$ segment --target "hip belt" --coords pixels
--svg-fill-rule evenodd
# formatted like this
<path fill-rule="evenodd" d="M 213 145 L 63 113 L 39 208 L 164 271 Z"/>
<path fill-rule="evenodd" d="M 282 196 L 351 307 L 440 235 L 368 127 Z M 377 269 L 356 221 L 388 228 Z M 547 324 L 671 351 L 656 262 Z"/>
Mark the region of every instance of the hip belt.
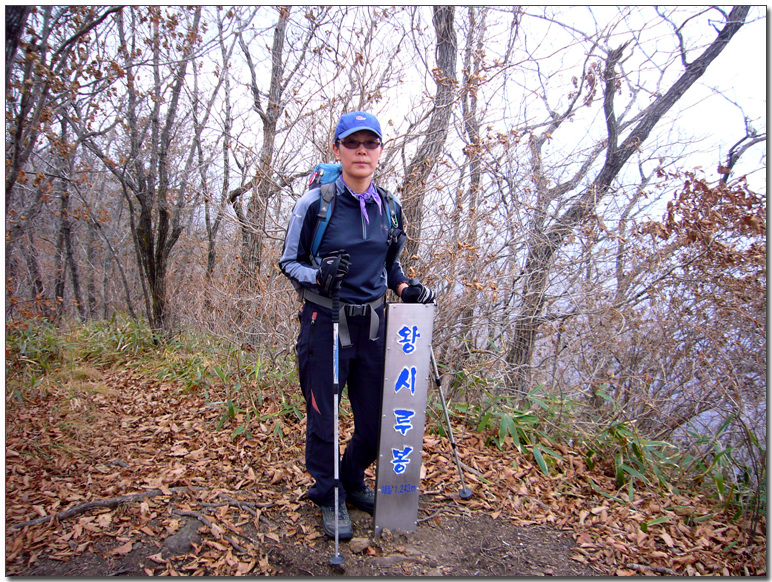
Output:
<path fill-rule="evenodd" d="M 341 303 L 339 311 L 339 339 L 342 347 L 347 347 L 352 345 L 347 323 L 346 314 L 353 317 L 367 315 L 368 310 L 370 315 L 370 321 L 369 338 L 372 342 L 378 339 L 379 319 L 376 309 L 383 305 L 385 301 L 385 295 L 374 301 L 360 305 L 354 304 Z M 307 289 L 303 289 L 300 293 L 301 300 L 308 301 L 331 310 L 332 308 L 332 299 L 318 294 Z"/>

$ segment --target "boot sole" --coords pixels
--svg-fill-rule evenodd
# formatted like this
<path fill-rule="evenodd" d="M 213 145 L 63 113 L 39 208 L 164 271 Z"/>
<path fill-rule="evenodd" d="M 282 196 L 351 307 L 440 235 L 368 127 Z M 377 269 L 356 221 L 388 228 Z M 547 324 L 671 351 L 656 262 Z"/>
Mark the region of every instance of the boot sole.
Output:
<path fill-rule="evenodd" d="M 339 531 L 339 541 L 347 541 L 353 538 L 353 531 L 349 532 Z M 335 535 L 334 528 L 331 532 L 325 527 L 323 526 L 324 533 L 331 539 L 335 539 Z"/>

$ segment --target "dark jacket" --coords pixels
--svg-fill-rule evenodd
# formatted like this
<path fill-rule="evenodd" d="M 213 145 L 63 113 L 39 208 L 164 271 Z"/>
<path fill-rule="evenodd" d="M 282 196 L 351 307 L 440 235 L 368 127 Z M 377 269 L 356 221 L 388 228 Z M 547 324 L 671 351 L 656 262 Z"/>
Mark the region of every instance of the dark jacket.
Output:
<path fill-rule="evenodd" d="M 374 200 L 365 204 L 369 219 L 369 225 L 361 212 L 359 202 L 344 184 L 341 177 L 335 182 L 336 198 L 331 218 L 317 253 L 317 257 L 324 257 L 335 251 L 343 249 L 349 253 L 351 265 L 341 287 L 340 298 L 343 303 L 364 304 L 377 300 L 386 293 L 387 287 L 395 290 L 400 283 L 409 280 L 403 273 L 398 257 L 387 273 L 385 261 L 389 243 L 390 213 L 382 190 L 378 189 L 381 199 L 381 214 Z M 311 264 L 308 256 L 317 221 L 321 198 L 319 189 L 315 188 L 308 191 L 297 202 L 292 213 L 285 238 L 283 252 L 279 265 L 282 271 L 292 282 L 297 291 L 307 288 L 316 293 L 321 293 L 316 281 L 317 268 Z M 403 229 L 401 204 L 395 199 L 398 227 Z"/>

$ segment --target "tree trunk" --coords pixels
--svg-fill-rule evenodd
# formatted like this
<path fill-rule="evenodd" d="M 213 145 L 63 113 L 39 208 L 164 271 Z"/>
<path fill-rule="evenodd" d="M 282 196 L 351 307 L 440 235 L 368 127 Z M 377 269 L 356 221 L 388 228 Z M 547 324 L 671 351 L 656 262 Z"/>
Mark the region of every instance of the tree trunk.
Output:
<path fill-rule="evenodd" d="M 478 118 L 477 95 L 480 82 L 484 46 L 486 9 L 482 8 L 469 7 L 469 30 L 464 58 L 464 81 L 462 106 L 464 127 L 467 137 L 466 155 L 469 161 L 470 181 L 467 197 L 467 214 L 463 255 L 465 259 L 465 289 L 464 310 L 461 316 L 461 337 L 471 340 L 474 326 L 474 296 L 478 293 L 473 283 L 477 270 L 477 211 L 478 197 L 481 190 L 482 166 L 480 159 L 481 152 L 480 133 L 480 122 Z M 479 24 L 476 19 L 478 12 L 481 16 Z"/>
<path fill-rule="evenodd" d="M 425 138 L 409 165 L 400 192 L 401 201 L 406 225 L 407 241 L 403 255 L 403 263 L 408 266 L 417 253 L 420 242 L 422 223 L 422 210 L 427 181 L 440 156 L 447 137 L 457 83 L 456 74 L 456 54 L 457 44 L 454 23 L 454 6 L 434 6 L 433 11 L 433 22 L 437 38 L 435 79 L 437 86 L 433 109 Z"/>
<path fill-rule="evenodd" d="M 130 187 L 140 207 L 136 225 L 135 238 L 139 264 L 148 284 L 150 311 L 148 317 L 152 329 L 160 335 L 170 332 L 167 305 L 167 276 L 169 256 L 182 230 L 180 215 L 182 209 L 186 184 L 184 180 L 179 185 L 175 207 L 170 204 L 169 153 L 177 121 L 177 111 L 189 60 L 189 54 L 200 22 L 201 10 L 199 6 L 195 11 L 186 46 L 174 73 L 170 96 L 165 99 L 162 86 L 160 49 L 161 39 L 158 21 L 154 21 L 154 38 L 153 49 L 154 105 L 150 120 L 151 126 L 151 155 L 148 172 L 144 168 L 139 157 L 134 158 L 135 179 Z M 129 120 L 132 133 L 131 146 L 135 155 L 140 151 L 143 137 L 136 124 L 136 101 L 130 84 Z M 160 114 L 162 101 L 166 107 L 162 127 Z M 157 216 L 156 225 L 152 224 L 154 211 Z M 191 154 L 196 147 L 191 146 Z"/>
<path fill-rule="evenodd" d="M 65 192 L 60 192 L 60 224 L 57 237 L 55 260 L 54 293 L 55 307 L 55 318 L 62 318 L 64 311 L 64 300 L 66 277 L 66 268 L 67 264 L 65 250 L 65 228 L 66 216 L 68 208 L 69 198 Z"/>
<path fill-rule="evenodd" d="M 82 298 L 82 294 L 78 264 L 75 259 L 75 255 L 72 242 L 72 233 L 71 224 L 68 219 L 67 229 L 65 235 L 65 242 L 66 252 L 70 275 L 73 288 L 73 293 L 78 315 L 81 321 L 85 321 L 86 317 L 85 305 Z"/>
<path fill-rule="evenodd" d="M 64 300 L 66 281 L 66 274 L 69 268 L 73 289 L 73 295 L 79 315 L 83 318 L 83 307 L 80 294 L 80 286 L 78 272 L 78 267 L 75 261 L 72 243 L 72 233 L 70 212 L 69 169 L 69 150 L 67 142 L 67 125 L 64 119 L 61 123 L 61 131 L 59 147 L 54 149 L 54 153 L 59 155 L 58 164 L 58 177 L 56 181 L 59 186 L 60 205 L 59 222 L 59 231 L 57 239 L 57 264 L 55 281 L 56 317 L 62 317 L 66 309 Z"/>
<path fill-rule="evenodd" d="M 6 94 L 8 93 L 11 77 L 10 73 L 20 39 L 24 31 L 25 24 L 28 16 L 32 9 L 32 6 L 5 6 L 6 22 Z"/>
<path fill-rule="evenodd" d="M 92 320 L 96 318 L 97 310 L 97 294 L 95 278 L 95 268 L 97 261 L 97 248 L 98 232 L 93 220 L 88 220 L 86 238 L 86 258 L 87 262 L 86 289 L 86 316 L 88 320 Z"/>
<path fill-rule="evenodd" d="M 241 271 L 240 275 L 241 283 L 250 287 L 256 276 L 260 273 L 262 260 L 262 249 L 265 215 L 268 201 L 273 191 L 272 169 L 277 128 L 277 124 L 284 109 L 282 97 L 285 86 L 284 71 L 284 46 L 291 7 L 285 6 L 280 8 L 279 17 L 273 36 L 271 77 L 267 105 L 263 107 L 257 82 L 256 74 L 248 48 L 242 39 L 240 40 L 243 51 L 247 59 L 251 75 L 251 86 L 253 97 L 253 108 L 261 118 L 263 139 L 253 183 L 253 194 L 243 215 L 242 236 L 243 241 Z"/>
<path fill-rule="evenodd" d="M 31 302 L 46 319 L 51 320 L 55 317 L 54 311 L 51 307 L 51 302 L 45 297 L 45 288 L 42 277 L 40 263 L 38 258 L 33 235 L 31 229 L 27 234 L 28 243 L 24 252 L 28 270 L 32 279 L 32 293 Z"/>
<path fill-rule="evenodd" d="M 746 5 L 732 8 L 726 24 L 712 44 L 694 61 L 686 65 L 685 70 L 667 92 L 656 99 L 643 113 L 641 119 L 622 143 L 618 145 L 619 129 L 614 110 L 614 98 L 616 91 L 616 66 L 622 56 L 625 45 L 609 53 L 604 72 L 604 107 L 607 129 L 607 153 L 604 165 L 592 183 L 576 201 L 542 233 L 532 233 L 524 271 L 523 303 L 520 314 L 516 319 L 507 357 L 512 370 L 512 388 L 522 394 L 529 390 L 531 379 L 531 365 L 536 335 L 540 327 L 546 287 L 554 254 L 563 244 L 570 233 L 596 210 L 598 202 L 607 194 L 611 184 L 627 161 L 646 139 L 657 123 L 703 74 L 708 66 L 723 50 L 734 35 L 743 25 L 749 9 Z"/>
<path fill-rule="evenodd" d="M 205 275 L 206 280 L 210 282 L 214 273 L 216 258 L 216 245 L 217 235 L 226 206 L 229 201 L 228 197 L 230 180 L 230 158 L 233 145 L 231 131 L 232 126 L 230 70 L 230 55 L 233 48 L 226 50 L 223 26 L 223 20 L 218 17 L 218 39 L 221 51 L 222 61 L 222 75 L 224 86 L 224 120 L 222 149 L 223 171 L 223 180 L 220 197 L 220 202 L 213 220 L 211 216 L 212 201 L 208 195 L 204 198 L 205 220 L 207 239 L 207 263 Z M 200 158 L 200 167 L 202 186 L 208 193 L 206 174 L 206 167 L 203 162 L 203 151 L 200 140 L 197 145 Z M 207 311 L 210 311 L 211 303 L 208 288 L 205 300 Z"/>
<path fill-rule="evenodd" d="M 71 165 L 70 151 L 67 140 L 67 121 L 61 120 L 61 141 L 59 150 L 60 160 L 60 177 L 62 204 L 62 210 L 60 220 L 64 254 L 69 270 L 76 309 L 82 322 L 85 318 L 85 306 L 83 302 L 80 283 L 79 268 L 75 258 L 72 237 L 72 222 L 69 209 Z M 62 297 L 64 291 L 62 287 Z"/>

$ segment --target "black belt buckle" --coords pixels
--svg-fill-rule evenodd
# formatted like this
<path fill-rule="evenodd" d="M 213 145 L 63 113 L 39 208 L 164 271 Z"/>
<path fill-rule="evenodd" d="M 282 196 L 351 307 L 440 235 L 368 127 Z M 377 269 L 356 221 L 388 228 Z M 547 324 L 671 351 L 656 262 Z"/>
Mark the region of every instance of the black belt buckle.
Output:
<path fill-rule="evenodd" d="M 355 305 L 347 304 L 345 307 L 347 315 L 352 317 L 365 316 L 369 307 L 368 305 Z"/>

